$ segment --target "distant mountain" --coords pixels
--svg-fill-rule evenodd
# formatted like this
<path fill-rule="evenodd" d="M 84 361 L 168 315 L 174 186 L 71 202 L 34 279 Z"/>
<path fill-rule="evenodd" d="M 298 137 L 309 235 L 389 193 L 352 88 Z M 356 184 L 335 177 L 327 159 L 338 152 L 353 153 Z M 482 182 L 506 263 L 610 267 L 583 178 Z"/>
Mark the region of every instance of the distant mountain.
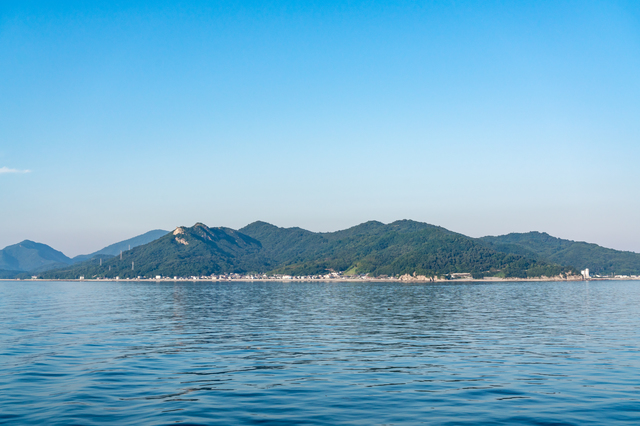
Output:
<path fill-rule="evenodd" d="M 129 277 L 162 275 L 167 276 L 182 276 L 219 274 L 229 271 L 244 272 L 260 268 L 269 263 L 260 255 L 261 244 L 252 238 L 229 228 L 209 228 L 199 223 L 190 228 L 179 227 L 171 233 L 167 233 L 162 237 L 147 244 L 135 247 L 122 253 L 122 260 L 119 255 L 108 259 L 94 259 L 66 268 L 46 273 L 41 277 L 60 278 L 77 277 L 81 275 L 88 277 L 98 276 L 111 277 L 119 276 L 123 278 Z"/>
<path fill-rule="evenodd" d="M 154 230 L 133 238 L 113 244 L 89 255 L 81 255 L 71 259 L 62 253 L 45 244 L 26 240 L 14 245 L 8 246 L 0 251 L 0 278 L 12 278 L 18 275 L 25 276 L 25 273 L 41 273 L 50 270 L 64 268 L 74 263 L 78 263 L 93 258 L 102 258 L 114 256 L 125 250 L 145 244 L 155 240 L 169 232 L 161 230 Z"/>
<path fill-rule="evenodd" d="M 154 241 L 168 233 L 168 231 L 160 230 L 153 230 L 137 236 L 117 243 L 114 243 L 100 250 L 90 254 L 76 256 L 71 260 L 75 263 L 79 263 L 100 255 L 104 255 L 113 256 L 118 255 L 121 251 L 125 251 L 150 242 Z"/>
<path fill-rule="evenodd" d="M 25 240 L 20 243 L 6 247 L 0 251 L 0 269 L 11 271 L 23 271 L 36 272 L 63 267 L 72 263 L 72 260 L 66 256 L 61 252 L 56 250 L 45 244 L 37 243 L 29 240 Z"/>
<path fill-rule="evenodd" d="M 534 232 L 527 233 L 513 233 L 501 236 L 489 236 L 480 238 L 492 249 L 506 253 L 514 253 L 531 258 L 574 267 L 581 270 L 586 268 L 590 268 L 590 273 L 603 275 L 616 274 L 628 275 L 640 273 L 640 254 L 632 252 L 619 251 L 584 242 L 577 242 L 553 237 L 546 233 Z"/>
<path fill-rule="evenodd" d="M 509 277 L 550 276 L 571 271 L 558 265 L 512 253 L 503 253 L 490 248 L 484 242 L 435 226 L 418 222 L 403 220 L 386 225 L 374 220 L 345 230 L 329 233 L 316 233 L 297 228 L 280 228 L 264 222 L 255 222 L 237 231 L 227 228 L 209 228 L 199 223 L 190 228 L 182 227 L 150 243 L 133 248 L 114 258 L 100 260 L 96 259 L 41 275 L 45 278 L 109 277 L 166 276 L 196 276 L 227 273 L 277 273 L 293 275 L 309 275 L 325 273 L 330 270 L 344 271 L 348 274 L 399 275 L 408 273 L 429 276 L 463 272 L 471 272 L 477 277 L 489 275 Z"/>

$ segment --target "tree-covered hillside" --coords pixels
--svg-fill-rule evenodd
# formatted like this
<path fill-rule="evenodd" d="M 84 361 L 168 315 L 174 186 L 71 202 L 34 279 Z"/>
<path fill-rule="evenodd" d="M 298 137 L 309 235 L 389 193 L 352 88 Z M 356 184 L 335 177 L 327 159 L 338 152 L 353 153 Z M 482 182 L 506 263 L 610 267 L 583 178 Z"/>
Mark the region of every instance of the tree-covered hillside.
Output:
<path fill-rule="evenodd" d="M 534 232 L 527 233 L 516 233 L 500 236 L 489 236 L 481 238 L 490 248 L 505 253 L 515 253 L 547 262 L 571 266 L 579 270 L 589 268 L 591 274 L 598 274 L 602 275 L 617 274 L 627 275 L 640 274 L 640 254 L 615 250 L 584 242 L 578 242 L 552 237 L 546 233 Z"/>
<path fill-rule="evenodd" d="M 0 279 L 12 279 L 22 275 L 25 272 L 21 271 L 17 271 L 5 270 L 0 269 Z"/>
<path fill-rule="evenodd" d="M 379 222 L 372 221 L 344 230 L 331 233 L 313 233 L 296 228 L 279 228 L 259 221 L 240 230 L 262 243 L 266 255 L 272 258 L 278 266 L 274 272 L 296 275 L 305 275 L 322 273 L 327 270 L 345 271 L 349 273 L 369 273 L 373 275 L 390 275 L 414 274 L 430 276 L 466 272 L 472 273 L 476 276 L 497 275 L 515 277 L 540 276 L 553 276 L 569 269 L 529 259 L 519 255 L 501 253 L 491 249 L 475 239 L 449 231 L 443 228 L 415 221 L 403 220 L 386 225 Z"/>
<path fill-rule="evenodd" d="M 209 228 L 200 223 L 190 228 L 181 227 L 157 240 L 124 252 L 121 257 L 96 259 L 74 266 L 42 274 L 43 278 L 111 277 L 196 276 L 230 273 L 257 273 L 299 275 L 311 275 L 324 274 L 328 271 L 341 271 L 347 274 L 370 274 L 374 276 L 396 276 L 406 274 L 440 276 L 455 273 L 471 273 L 477 277 L 487 276 L 520 277 L 551 276 L 571 272 L 568 268 L 516 254 L 496 251 L 481 241 L 428 224 L 405 220 L 388 224 L 372 221 L 341 231 L 329 233 L 316 233 L 297 228 L 280 228 L 264 222 L 255 222 L 237 231 L 227 228 Z"/>
<path fill-rule="evenodd" d="M 209 228 L 199 223 L 190 228 L 181 227 L 150 243 L 123 252 L 122 257 L 96 258 L 71 267 L 47 272 L 39 275 L 43 278 L 75 278 L 79 276 L 92 277 L 114 277 L 118 276 L 122 278 L 142 276 L 152 277 L 156 275 L 171 276 L 198 276 L 224 273 L 229 271 L 246 272 L 261 270 L 267 263 L 259 253 L 261 246 L 259 242 L 250 237 L 228 228 Z"/>

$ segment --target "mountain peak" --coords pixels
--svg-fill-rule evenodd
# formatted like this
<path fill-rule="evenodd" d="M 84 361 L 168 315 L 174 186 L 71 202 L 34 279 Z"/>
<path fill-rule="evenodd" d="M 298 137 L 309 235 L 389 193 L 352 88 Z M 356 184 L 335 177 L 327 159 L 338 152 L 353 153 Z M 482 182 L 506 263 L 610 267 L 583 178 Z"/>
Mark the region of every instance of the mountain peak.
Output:
<path fill-rule="evenodd" d="M 18 246 L 26 248 L 33 248 L 43 246 L 45 246 L 50 247 L 45 244 L 36 242 L 31 240 L 26 239 L 22 241 L 14 245 L 14 246 Z"/>
<path fill-rule="evenodd" d="M 29 240 L 25 240 L 20 243 L 5 247 L 0 253 L 0 269 L 26 271 L 34 271 L 55 268 L 71 264 L 72 260 L 62 253 L 45 244 L 36 242 Z"/>
<path fill-rule="evenodd" d="M 276 226 L 264 221 L 256 221 L 251 223 L 240 229 L 240 230 L 251 227 L 252 228 L 263 228 L 261 227 L 268 228 L 280 228 Z"/>

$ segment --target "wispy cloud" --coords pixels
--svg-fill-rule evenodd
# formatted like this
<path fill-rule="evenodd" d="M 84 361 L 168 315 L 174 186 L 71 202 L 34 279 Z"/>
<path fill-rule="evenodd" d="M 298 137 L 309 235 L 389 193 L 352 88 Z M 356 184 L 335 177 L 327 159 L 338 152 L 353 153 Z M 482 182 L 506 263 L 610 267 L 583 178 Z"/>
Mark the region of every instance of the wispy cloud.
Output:
<path fill-rule="evenodd" d="M 17 173 L 28 173 L 31 171 L 29 170 L 22 170 L 14 169 L 6 167 L 0 167 L 0 174 Z"/>

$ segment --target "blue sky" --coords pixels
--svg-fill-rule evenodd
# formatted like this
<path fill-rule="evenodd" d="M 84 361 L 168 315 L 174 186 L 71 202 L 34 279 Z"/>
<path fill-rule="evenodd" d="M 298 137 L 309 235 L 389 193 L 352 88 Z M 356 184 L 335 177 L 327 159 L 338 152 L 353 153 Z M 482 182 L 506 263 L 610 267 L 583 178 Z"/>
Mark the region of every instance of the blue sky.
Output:
<path fill-rule="evenodd" d="M 27 239 L 47 243 L 69 255 L 83 254 L 154 228 L 170 229 L 199 221 L 211 226 L 241 227 L 255 220 L 328 232 L 374 219 L 386 222 L 407 218 L 432 223 L 473 236 L 540 230 L 561 237 L 640 252 L 640 3 L 633 1 L 457 1 L 321 2 L 306 1 L 238 2 L 1 2 L 0 15 L 0 247 Z"/>

